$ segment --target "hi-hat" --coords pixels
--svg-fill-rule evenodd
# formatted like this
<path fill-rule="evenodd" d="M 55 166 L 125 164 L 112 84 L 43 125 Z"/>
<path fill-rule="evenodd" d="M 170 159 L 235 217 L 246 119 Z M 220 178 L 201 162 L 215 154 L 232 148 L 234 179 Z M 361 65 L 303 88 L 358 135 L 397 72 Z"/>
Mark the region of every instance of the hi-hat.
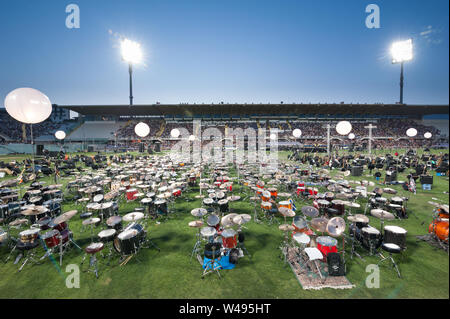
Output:
<path fill-rule="evenodd" d="M 313 218 L 311 221 L 311 225 L 316 231 L 321 232 L 325 232 L 327 228 L 327 225 L 329 221 L 327 218 L 323 218 Z"/>
<path fill-rule="evenodd" d="M 82 225 L 90 225 L 98 223 L 101 221 L 100 218 L 94 217 L 95 218 L 90 218 L 83 220 Z"/>
<path fill-rule="evenodd" d="M 301 210 L 304 215 L 310 217 L 314 218 L 318 216 L 319 215 L 319 211 L 314 207 L 310 206 L 303 206 Z"/>
<path fill-rule="evenodd" d="M 191 211 L 191 215 L 193 215 L 195 217 L 202 217 L 207 214 L 207 210 L 204 208 L 196 208 L 192 210 Z"/>
<path fill-rule="evenodd" d="M 390 188 L 383 188 L 383 192 L 386 193 L 391 194 L 395 194 L 398 192 L 394 189 Z"/>
<path fill-rule="evenodd" d="M 287 224 L 283 224 L 279 226 L 279 230 L 283 231 L 284 232 L 292 231 L 296 229 L 291 225 Z"/>
<path fill-rule="evenodd" d="M 344 233 L 346 226 L 345 220 L 343 218 L 339 217 L 333 217 L 328 223 L 326 229 L 327 232 L 330 236 L 335 237 L 339 237 Z"/>
<path fill-rule="evenodd" d="M 188 223 L 189 227 L 198 228 L 202 227 L 203 225 L 203 221 L 199 220 L 195 220 L 197 221 L 192 221 Z"/>
<path fill-rule="evenodd" d="M 71 210 L 73 211 L 69 211 L 57 217 L 53 220 L 53 224 L 57 225 L 62 223 L 65 222 L 66 222 L 76 215 L 79 212 L 76 210 Z"/>
<path fill-rule="evenodd" d="M 279 209 L 278 209 L 281 215 L 285 217 L 294 217 L 296 215 L 294 211 L 293 210 L 286 207 L 279 207 Z"/>

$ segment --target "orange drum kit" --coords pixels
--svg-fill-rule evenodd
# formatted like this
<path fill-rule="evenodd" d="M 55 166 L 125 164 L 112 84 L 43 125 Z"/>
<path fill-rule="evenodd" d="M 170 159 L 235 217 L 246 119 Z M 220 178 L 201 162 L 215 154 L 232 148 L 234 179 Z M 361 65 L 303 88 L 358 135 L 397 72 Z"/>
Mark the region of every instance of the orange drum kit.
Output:
<path fill-rule="evenodd" d="M 441 242 L 448 247 L 449 231 L 449 205 L 440 204 L 432 202 L 428 202 L 435 207 L 433 214 L 433 220 L 430 224 L 428 228 L 428 232 L 433 235 Z"/>

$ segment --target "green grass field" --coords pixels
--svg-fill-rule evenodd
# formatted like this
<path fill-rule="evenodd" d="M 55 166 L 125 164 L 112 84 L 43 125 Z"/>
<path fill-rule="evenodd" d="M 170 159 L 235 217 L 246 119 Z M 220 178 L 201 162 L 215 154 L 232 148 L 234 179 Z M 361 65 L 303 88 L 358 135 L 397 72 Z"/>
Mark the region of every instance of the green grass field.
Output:
<path fill-rule="evenodd" d="M 202 298 L 291 298 L 295 299 L 318 298 L 336 299 L 359 298 L 449 298 L 449 255 L 442 250 L 431 247 L 428 243 L 417 240 L 416 236 L 425 234 L 432 219 L 432 206 L 427 203 L 434 197 L 448 204 L 449 177 L 435 177 L 432 191 L 423 191 L 418 183 L 417 195 L 403 191 L 400 185 L 388 186 L 398 190 L 400 196 L 410 197 L 408 204 L 409 218 L 385 223 L 391 225 L 398 225 L 408 230 L 407 249 L 400 258 L 396 258 L 403 278 L 399 279 L 389 263 L 384 263 L 380 268 L 380 288 L 366 288 L 365 281 L 368 274 L 365 270 L 367 265 L 378 262 L 378 257 L 365 257 L 365 261 L 350 258 L 347 252 L 347 277 L 356 287 L 352 289 L 336 290 L 327 288 L 319 291 L 303 290 L 289 267 L 280 258 L 279 246 L 283 235 L 276 225 L 257 224 L 252 221 L 245 226 L 246 246 L 253 258 L 242 257 L 234 270 L 221 270 L 222 280 L 212 273 L 201 280 L 202 269 L 195 257 L 190 263 L 190 254 L 195 241 L 194 237 L 196 230 L 188 227 L 188 222 L 194 220 L 189 210 L 201 206 L 201 199 L 195 199 L 196 191 L 190 194 L 191 201 L 176 201 L 177 216 L 158 225 L 153 221 L 149 222 L 148 233 L 154 242 L 161 248 L 161 253 L 154 249 L 143 249 L 138 256 L 140 262 L 132 259 L 127 265 L 120 267 L 117 262 L 118 256 L 109 267 L 101 259 L 99 280 L 91 273 L 81 272 L 80 288 L 67 288 L 65 282 L 67 265 L 80 263 L 84 253 L 74 248 L 64 257 L 62 269 L 57 261 L 51 262 L 48 258 L 40 265 L 26 266 L 21 273 L 17 272 L 19 265 L 13 265 L 14 258 L 7 263 L 0 262 L 0 298 L 174 298 L 179 299 Z M 84 249 L 90 241 L 90 231 L 80 232 L 81 221 L 78 215 L 70 221 L 70 228 L 73 232 L 75 241 Z M 229 204 L 233 212 L 253 214 L 253 203 L 238 201 Z M 140 204 L 136 202 L 120 205 L 120 215 L 130 212 Z M 63 205 L 63 211 L 81 208 L 72 204 L 68 194 Z M 348 177 L 349 180 L 376 180 L 365 171 L 362 177 Z M 0 160 L 7 161 L 14 159 L 22 160 L 23 156 L 3 156 Z M 8 253 L 8 249 L 0 247 L 0 260 L 4 260 Z M 371 225 L 380 229 L 380 221 L 371 217 Z M 311 203 L 296 201 L 297 210 Z M 240 193 L 244 188 L 234 184 L 234 194 Z M 53 185 L 51 177 L 41 179 Z M 65 185 L 71 180 L 63 178 L 61 182 Z M 400 174 L 399 180 L 405 180 L 406 174 Z M 286 153 L 280 152 L 280 158 L 286 158 Z M 101 231 L 99 226 L 94 233 Z M 365 208 L 361 205 L 360 213 Z M 359 213 L 353 209 L 351 213 Z"/>

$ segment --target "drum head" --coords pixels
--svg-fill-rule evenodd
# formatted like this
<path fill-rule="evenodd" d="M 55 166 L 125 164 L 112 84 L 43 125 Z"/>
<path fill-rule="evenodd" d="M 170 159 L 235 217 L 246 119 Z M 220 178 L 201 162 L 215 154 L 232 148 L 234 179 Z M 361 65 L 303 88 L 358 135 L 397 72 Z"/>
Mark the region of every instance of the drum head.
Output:
<path fill-rule="evenodd" d="M 216 230 L 215 228 L 211 227 L 203 227 L 200 232 L 201 232 L 201 234 L 205 237 L 211 237 L 215 235 L 217 231 Z"/>
<path fill-rule="evenodd" d="M 303 233 L 295 233 L 293 236 L 293 238 L 297 243 L 302 244 L 309 244 L 310 240 L 310 237 L 307 235 Z"/>
<path fill-rule="evenodd" d="M 95 195 L 93 199 L 93 201 L 98 203 L 99 202 L 104 199 L 102 198 L 105 197 L 101 194 L 97 194 L 99 195 Z"/>
<path fill-rule="evenodd" d="M 207 219 L 207 224 L 211 227 L 213 227 L 220 223 L 220 218 L 216 215 L 210 215 Z"/>
<path fill-rule="evenodd" d="M 337 245 L 337 241 L 336 239 L 329 236 L 318 236 L 316 240 L 317 243 L 323 246 L 335 246 Z"/>
<path fill-rule="evenodd" d="M 108 229 L 104 230 L 98 233 L 98 237 L 103 238 L 105 238 L 113 236 L 116 234 L 116 230 L 114 229 Z"/>
<path fill-rule="evenodd" d="M 129 229 L 122 232 L 118 235 L 118 239 L 121 240 L 126 240 L 135 237 L 138 233 L 139 232 L 135 229 Z"/>
<path fill-rule="evenodd" d="M 222 237 L 226 238 L 233 237 L 237 234 L 235 230 L 231 229 L 225 229 L 222 233 Z"/>

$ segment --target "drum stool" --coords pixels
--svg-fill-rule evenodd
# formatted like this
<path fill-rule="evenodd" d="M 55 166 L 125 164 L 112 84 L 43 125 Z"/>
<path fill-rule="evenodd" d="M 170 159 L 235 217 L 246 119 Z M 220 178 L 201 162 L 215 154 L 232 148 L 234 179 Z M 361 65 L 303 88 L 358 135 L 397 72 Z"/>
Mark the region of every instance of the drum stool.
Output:
<path fill-rule="evenodd" d="M 85 248 L 85 254 L 81 263 L 80 266 L 82 266 L 87 256 L 90 255 L 89 268 L 85 271 L 90 271 L 95 273 L 97 280 L 98 278 L 98 271 L 96 253 L 100 252 L 104 247 L 104 244 L 100 242 L 95 242 L 97 243 L 92 243 Z"/>
<path fill-rule="evenodd" d="M 392 256 L 392 254 L 397 254 L 401 253 L 401 248 L 397 244 L 391 243 L 383 243 L 382 245 L 382 249 L 389 253 L 389 255 L 388 257 L 384 257 L 380 252 L 381 259 L 378 263 L 377 265 L 378 265 L 382 262 L 389 259 L 392 263 L 393 266 L 397 272 L 399 278 L 401 278 L 401 275 L 397 265 L 395 262 L 395 261 Z"/>
<path fill-rule="evenodd" d="M 35 256 L 34 249 L 38 247 L 39 245 L 39 241 L 37 240 L 34 241 L 29 243 L 25 243 L 19 240 L 17 243 L 16 248 L 17 249 L 22 252 L 25 259 L 18 271 L 19 272 L 21 271 L 28 261 L 30 261 L 34 264 L 41 264 L 34 258 Z"/>

